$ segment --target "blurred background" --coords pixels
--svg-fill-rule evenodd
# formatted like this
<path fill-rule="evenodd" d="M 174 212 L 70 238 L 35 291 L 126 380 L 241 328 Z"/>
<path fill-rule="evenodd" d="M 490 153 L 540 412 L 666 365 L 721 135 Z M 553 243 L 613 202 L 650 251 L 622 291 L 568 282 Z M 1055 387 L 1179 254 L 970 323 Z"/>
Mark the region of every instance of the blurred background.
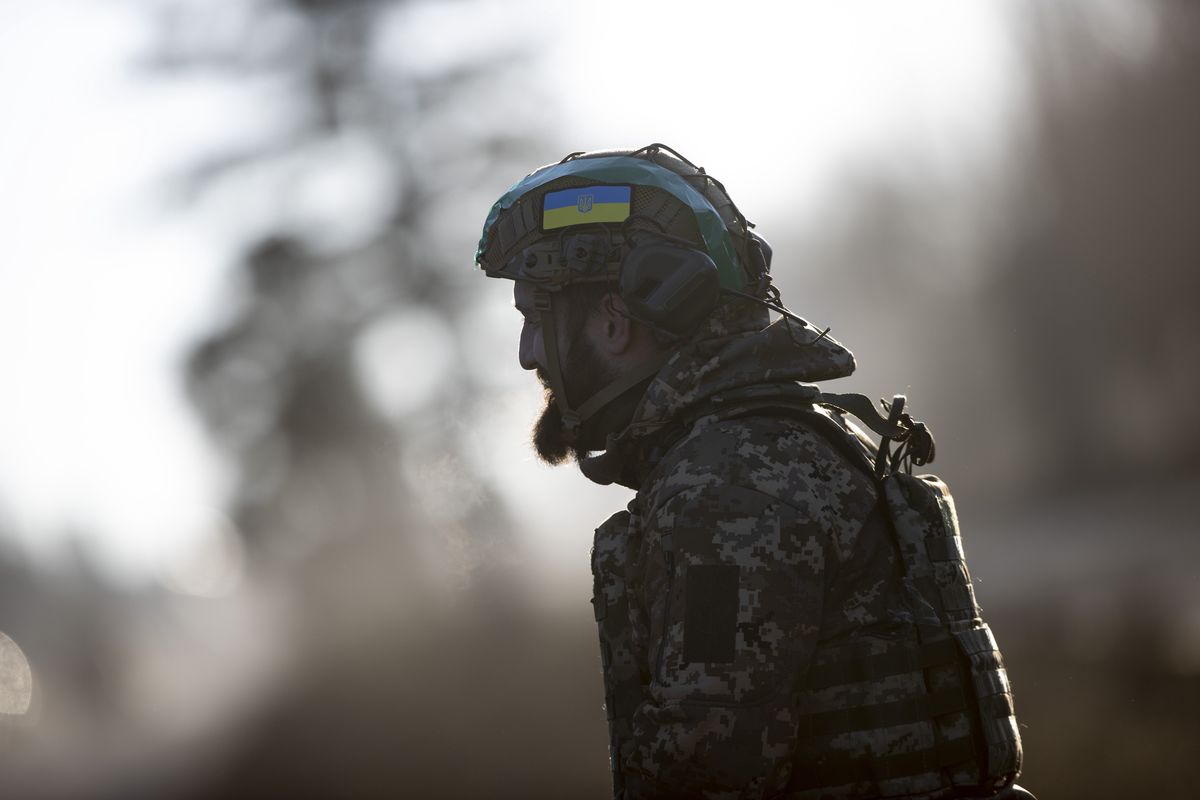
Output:
<path fill-rule="evenodd" d="M 571 151 L 667 142 L 719 178 L 775 249 L 774 272 L 785 302 L 856 351 L 860 372 L 834 387 L 883 397 L 902 392 L 939 438 L 938 472 L 955 490 L 978 596 L 1006 654 L 1027 749 L 1024 784 L 1044 798 L 1192 797 L 1200 748 L 1200 553 L 1194 514 L 1200 446 L 1200 6 L 1188 0 L 768 3 L 331 0 L 56 0 L 0 5 L 0 797 L 22 798 L 299 796 L 606 797 L 606 735 L 588 566 L 591 531 L 630 495 L 537 463 L 527 441 L 541 392 L 515 359 L 519 321 L 507 283 L 483 279 L 471 259 L 489 204 L 522 175 Z"/>

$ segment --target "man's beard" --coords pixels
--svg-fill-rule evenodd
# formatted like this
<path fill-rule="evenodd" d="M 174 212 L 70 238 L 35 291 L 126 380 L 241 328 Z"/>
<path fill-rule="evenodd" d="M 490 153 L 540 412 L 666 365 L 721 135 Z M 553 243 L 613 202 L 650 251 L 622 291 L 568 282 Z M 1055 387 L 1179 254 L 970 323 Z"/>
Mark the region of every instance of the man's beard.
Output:
<path fill-rule="evenodd" d="M 541 460 L 551 465 L 560 465 L 570 457 L 577 461 L 586 456 L 590 450 L 578 440 L 573 444 L 568 443 L 564 435 L 562 415 L 555 393 L 543 369 L 540 367 L 535 371 L 545 390 L 545 405 L 533 428 L 531 439 L 535 451 Z M 578 335 L 560 367 L 563 382 L 567 385 L 566 394 L 569 406 L 575 409 L 615 378 L 615 374 L 604 362 L 588 340 Z"/>

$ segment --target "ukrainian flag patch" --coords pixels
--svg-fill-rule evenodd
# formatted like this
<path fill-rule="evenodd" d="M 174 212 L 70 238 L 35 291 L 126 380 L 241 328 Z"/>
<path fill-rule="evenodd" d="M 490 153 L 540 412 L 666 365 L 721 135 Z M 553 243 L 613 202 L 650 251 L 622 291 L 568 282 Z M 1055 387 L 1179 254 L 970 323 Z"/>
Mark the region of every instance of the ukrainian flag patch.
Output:
<path fill-rule="evenodd" d="M 543 201 L 543 231 L 581 224 L 622 222 L 631 215 L 631 186 L 596 185 L 568 189 L 545 194 Z"/>

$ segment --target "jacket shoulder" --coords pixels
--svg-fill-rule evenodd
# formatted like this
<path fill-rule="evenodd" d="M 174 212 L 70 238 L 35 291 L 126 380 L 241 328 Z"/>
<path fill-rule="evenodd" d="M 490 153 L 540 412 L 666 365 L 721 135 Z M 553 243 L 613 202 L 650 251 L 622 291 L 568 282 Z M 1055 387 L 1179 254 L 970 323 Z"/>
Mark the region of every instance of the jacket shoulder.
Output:
<path fill-rule="evenodd" d="M 874 478 L 830 440 L 830 433 L 815 430 L 817 422 L 791 416 L 765 414 L 734 419 L 703 418 L 666 452 L 644 483 L 641 494 L 649 508 L 660 507 L 678 494 L 703 493 L 711 503 L 726 491 L 732 495 L 748 490 L 766 495 L 794 509 L 800 522 L 817 526 L 830 536 L 842 556 L 848 556 L 854 545 L 854 539 L 876 503 L 878 494 Z"/>

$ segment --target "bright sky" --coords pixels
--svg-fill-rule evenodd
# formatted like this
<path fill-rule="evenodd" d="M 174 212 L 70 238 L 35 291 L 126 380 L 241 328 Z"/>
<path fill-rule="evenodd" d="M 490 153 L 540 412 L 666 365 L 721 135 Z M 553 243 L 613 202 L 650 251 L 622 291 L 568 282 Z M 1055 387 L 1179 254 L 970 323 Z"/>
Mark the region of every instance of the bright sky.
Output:
<path fill-rule="evenodd" d="M 718 2 L 668 3 L 620 2 L 609 14 L 591 14 L 579 3 L 572 27 L 598 42 L 621 41 L 620 57 L 578 59 L 570 40 L 560 42 L 556 59 L 576 68 L 548 72 L 566 101 L 566 118 L 580 120 L 577 150 L 663 140 L 720 176 L 752 219 L 762 219 L 775 194 L 810 202 L 828 189 L 828 181 L 852 159 L 872 150 L 914 148 L 923 157 L 957 159 L 971 156 L 1006 122 L 1011 56 L 1005 3 L 966 3 L 940 0 L 804 2 Z M 663 48 L 662 30 L 674 30 L 682 46 Z M 787 173 L 789 186 L 771 186 L 773 176 Z M 571 92 L 575 86 L 597 87 L 597 91 Z M 788 216 L 807 210 L 790 206 Z"/>
<path fill-rule="evenodd" d="M 0 526 L 34 554 L 53 555 L 72 531 L 85 531 L 87 546 L 116 577 L 142 577 L 223 527 L 218 513 L 222 477 L 180 389 L 179 361 L 193 339 L 214 324 L 235 245 L 228 230 L 181 207 L 162 208 L 162 179 L 245 133 L 225 120 L 253 118 L 237 88 L 202 79 L 151 82 L 130 65 L 150 35 L 136 4 L 62 1 L 4 5 L 0 13 L 0 219 L 4 219 L 0 287 L 0 394 Z M 751 219 L 803 219 L 849 160 L 886 148 L 913 147 L 932 159 L 982 158 L 1013 111 L 1013 57 L 1007 19 L 1012 3 L 938 0 L 755 3 L 655 2 L 562 3 L 545 0 L 488 0 L 469 6 L 454 4 L 427 17 L 440 34 L 427 40 L 448 55 L 490 44 L 528 18 L 552 42 L 536 52 L 545 95 L 561 110 L 564 151 L 664 141 L 704 164 L 725 182 Z M 578 558 L 579 540 L 557 535 L 562 528 L 592 528 L 611 511 L 617 491 L 587 487 L 573 470 L 547 471 L 525 456 L 520 469 L 496 471 L 516 508 L 531 507 L 530 479 L 572 498 L 570 514 L 550 528 L 541 516 L 525 520 L 548 558 Z M 513 396 L 514 428 L 498 433 L 496 452 L 521 451 L 536 391 Z M 789 198 L 782 211 L 772 201 Z"/>
<path fill-rule="evenodd" d="M 88 531 L 84 544 L 117 573 L 141 573 L 210 524 L 218 477 L 212 458 L 180 394 L 177 368 L 188 339 L 204 328 L 214 310 L 208 307 L 226 252 L 183 219 L 155 209 L 157 180 L 221 135 L 204 117 L 218 105 L 217 87 L 152 85 L 139 80 L 127 62 L 144 42 L 141 21 L 126 3 L 53 2 L 5 5 L 0 14 L 0 93 L 5 111 L 0 131 L 0 219 L 4 219 L 0 272 L 0 394 L 4 399 L 0 423 L 0 523 L 36 555 L 53 554 L 71 530 Z"/>

